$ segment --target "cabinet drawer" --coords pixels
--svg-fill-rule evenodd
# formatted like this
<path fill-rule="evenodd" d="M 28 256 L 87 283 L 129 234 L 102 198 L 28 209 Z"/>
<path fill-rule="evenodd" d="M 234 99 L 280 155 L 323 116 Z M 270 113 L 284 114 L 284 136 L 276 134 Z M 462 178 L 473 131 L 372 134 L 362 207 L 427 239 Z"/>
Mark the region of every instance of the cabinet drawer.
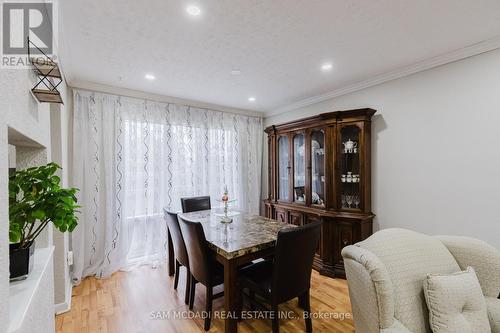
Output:
<path fill-rule="evenodd" d="M 317 215 L 311 214 L 306 214 L 305 217 L 305 224 L 313 223 L 314 222 L 318 222 L 322 221 L 321 217 Z M 320 236 L 320 240 L 317 247 L 316 251 L 316 255 L 317 257 L 321 257 L 321 250 L 323 242 L 323 231 L 322 231 Z"/>
<path fill-rule="evenodd" d="M 273 207 L 269 204 L 265 204 L 265 217 L 272 219 L 274 218 L 273 213 Z"/>
<path fill-rule="evenodd" d="M 301 212 L 293 211 L 289 211 L 289 223 L 292 224 L 299 226 L 302 226 L 304 223 L 304 214 Z"/>
<path fill-rule="evenodd" d="M 342 249 L 346 246 L 351 245 L 355 243 L 354 231 L 354 227 L 353 223 L 346 221 L 339 220 L 336 224 L 336 228 L 334 243 L 334 263 L 337 264 L 343 265 L 343 259 L 341 253 Z"/>
<path fill-rule="evenodd" d="M 285 209 L 279 208 L 275 208 L 275 219 L 280 222 L 283 222 L 288 223 L 288 213 Z"/>

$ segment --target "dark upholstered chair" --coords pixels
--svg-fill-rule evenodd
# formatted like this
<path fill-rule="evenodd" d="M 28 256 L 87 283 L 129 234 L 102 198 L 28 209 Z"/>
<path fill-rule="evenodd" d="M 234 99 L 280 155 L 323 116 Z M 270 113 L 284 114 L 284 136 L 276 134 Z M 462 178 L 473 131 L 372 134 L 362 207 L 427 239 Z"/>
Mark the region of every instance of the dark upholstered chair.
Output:
<path fill-rule="evenodd" d="M 207 314 L 204 325 L 205 330 L 209 330 L 210 326 L 212 310 L 212 301 L 217 298 L 223 296 L 223 292 L 213 295 L 213 287 L 223 283 L 224 275 L 224 267 L 214 259 L 208 247 L 202 225 L 198 222 L 187 221 L 178 216 L 181 231 L 185 242 L 190 264 L 191 279 L 189 308 L 193 309 L 196 286 L 197 281 L 206 286 L 206 306 L 205 310 Z"/>
<path fill-rule="evenodd" d="M 210 196 L 201 196 L 199 197 L 181 198 L 182 212 L 185 213 L 204 210 L 211 210 Z"/>
<path fill-rule="evenodd" d="M 189 267 L 189 261 L 184 240 L 181 232 L 178 220 L 176 213 L 167 211 L 168 210 L 164 209 L 164 215 L 169 231 L 170 231 L 175 258 L 175 270 L 174 285 L 174 289 L 177 289 L 179 277 L 180 270 L 180 266 L 184 266 L 187 270 L 186 281 L 185 300 L 185 304 L 188 304 L 189 300 L 190 282 L 191 275 Z"/>
<path fill-rule="evenodd" d="M 276 244 L 275 256 L 273 261 L 267 260 L 242 269 L 240 273 L 240 280 L 242 291 L 248 290 L 248 296 L 243 292 L 243 298 L 248 298 L 252 304 L 267 309 L 264 305 L 255 301 L 254 295 L 257 294 L 269 304 L 273 313 L 272 333 L 279 333 L 278 305 L 297 297 L 299 298 L 299 303 L 306 313 L 310 313 L 310 283 L 313 260 L 320 237 L 321 222 L 315 222 L 296 228 L 289 228 L 279 231 Z M 312 332 L 312 324 L 310 316 L 305 316 L 306 332 Z"/>

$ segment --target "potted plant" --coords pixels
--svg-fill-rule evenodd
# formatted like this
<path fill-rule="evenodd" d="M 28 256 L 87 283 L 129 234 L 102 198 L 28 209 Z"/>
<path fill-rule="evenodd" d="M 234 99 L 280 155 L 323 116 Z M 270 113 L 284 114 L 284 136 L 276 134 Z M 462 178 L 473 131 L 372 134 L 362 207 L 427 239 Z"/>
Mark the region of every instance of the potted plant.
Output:
<path fill-rule="evenodd" d="M 73 231 L 77 225 L 78 220 L 76 213 L 78 208 L 75 188 L 63 189 L 60 185 L 60 178 L 55 173 L 60 167 L 55 163 L 50 163 L 46 165 L 13 172 L 9 177 L 9 213 L 10 265 L 10 280 L 26 279 L 33 266 L 33 257 L 36 239 L 49 223 L 53 224 L 55 228 L 62 232 Z"/>

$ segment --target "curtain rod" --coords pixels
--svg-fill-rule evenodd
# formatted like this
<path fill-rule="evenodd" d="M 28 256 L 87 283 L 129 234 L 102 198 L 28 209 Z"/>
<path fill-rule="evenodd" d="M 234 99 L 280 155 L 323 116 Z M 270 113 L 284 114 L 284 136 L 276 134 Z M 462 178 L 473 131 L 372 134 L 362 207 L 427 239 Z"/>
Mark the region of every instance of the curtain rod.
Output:
<path fill-rule="evenodd" d="M 193 104 L 188 104 L 188 101 L 180 102 L 182 101 L 167 101 L 170 97 L 172 100 L 176 100 L 178 98 L 173 97 L 151 94 L 135 90 L 130 90 L 130 89 L 107 86 L 100 90 L 89 88 L 84 87 L 77 85 L 68 85 L 71 89 L 104 94 L 110 95 L 118 97 L 122 97 L 148 101 L 153 102 L 169 104 L 174 104 L 187 107 L 191 107 L 208 110 L 209 111 L 221 112 L 231 114 L 251 117 L 263 119 L 264 115 L 260 112 L 256 111 L 249 111 L 241 110 L 241 112 L 237 112 L 223 109 L 218 109 L 207 106 L 203 106 L 204 102 L 200 102 L 200 105 L 195 105 L 198 103 L 194 102 Z M 125 93 L 112 92 L 106 91 L 106 87 L 119 90 L 123 89 L 128 90 L 134 92 L 138 94 L 144 95 L 144 97 L 139 97 L 130 92 L 129 94 Z M 152 95 L 159 97 L 156 100 Z M 161 100 L 162 96 L 166 100 Z"/>

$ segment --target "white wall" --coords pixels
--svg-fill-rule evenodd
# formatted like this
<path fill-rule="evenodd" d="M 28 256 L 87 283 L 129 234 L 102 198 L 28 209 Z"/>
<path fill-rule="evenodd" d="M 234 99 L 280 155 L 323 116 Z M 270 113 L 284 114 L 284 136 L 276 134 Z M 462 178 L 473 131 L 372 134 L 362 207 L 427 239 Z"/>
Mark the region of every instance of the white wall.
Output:
<path fill-rule="evenodd" d="M 1 209 L 0 212 L 0 300 L 2 300 L 2 304 L 0 308 L 0 332 L 5 332 L 8 325 L 9 309 L 7 305 L 9 297 L 9 266 L 8 231 L 8 213 L 6 209 Z M 0 125 L 0 204 L 2 207 L 6 207 L 8 200 L 7 195 L 8 183 L 8 177 L 2 175 L 7 172 L 8 164 L 8 147 L 3 143 L 7 143 L 7 127 Z"/>
<path fill-rule="evenodd" d="M 50 160 L 50 117 L 48 104 L 38 104 L 31 95 L 30 90 L 34 86 L 35 78 L 32 70 L 11 70 L 1 69 L 0 74 L 0 129 L 0 301 L 0 332 L 5 332 L 9 323 L 9 265 L 8 232 L 9 224 L 7 207 L 8 207 L 7 189 L 8 183 L 8 143 L 16 144 L 16 159 L 29 164 L 40 159 L 45 161 Z M 42 242 L 37 242 L 37 246 L 42 243 L 47 245 L 52 241 L 47 228 L 47 234 L 40 237 Z M 24 148 L 24 145 L 31 145 L 36 144 L 37 149 Z M 17 134 L 11 135 L 13 129 Z"/>
<path fill-rule="evenodd" d="M 51 134 L 50 105 L 46 103 L 40 105 L 32 96 L 30 90 L 34 86 L 36 78 L 33 69 L 20 70 L 16 69 L 10 70 L 0 69 L 0 76 L 0 332 L 6 332 L 9 322 L 9 290 L 8 209 L 7 189 L 8 183 L 7 163 L 8 143 L 16 145 L 16 160 L 18 168 L 43 164 L 51 161 Z M 44 318 L 40 317 L 40 313 L 53 313 L 54 295 L 53 290 L 52 263 L 49 264 L 50 272 L 45 280 L 51 283 L 50 289 L 43 285 L 44 292 L 35 292 L 30 302 L 35 305 L 46 304 L 44 311 L 39 311 L 38 315 L 32 313 L 30 318 L 23 326 L 24 331 L 48 331 L 45 327 L 53 327 L 53 316 L 49 317 L 49 322 Z M 37 247 L 51 247 L 53 242 L 52 235 L 52 228 L 50 225 L 37 239 Z M 67 140 L 63 133 L 61 141 Z M 62 150 L 62 159 L 66 153 Z"/>
<path fill-rule="evenodd" d="M 498 211 L 500 197 L 500 49 L 349 94 L 304 108 L 266 118 L 266 126 L 329 111 L 368 107 L 379 110 L 373 119 L 372 170 L 373 174 L 372 205 L 376 216 L 374 230 L 392 227 L 403 227 L 430 234 L 444 234 L 465 235 L 480 238 L 500 249 L 500 217 Z M 263 175 L 263 194 L 267 194 L 266 171 Z M 267 151 L 263 162 L 267 163 Z M 262 169 L 267 171 L 267 164 Z"/>
<path fill-rule="evenodd" d="M 69 170 L 68 157 L 69 149 L 68 142 L 69 120 L 69 116 L 72 105 L 69 100 L 69 88 L 63 82 L 59 88 L 62 97 L 65 104 L 51 104 L 50 108 L 51 118 L 51 154 L 52 160 L 61 166 L 62 170 L 58 171 L 61 178 L 61 185 L 68 188 L 69 178 L 68 180 Z M 54 297 L 56 313 L 67 312 L 70 308 L 72 287 L 67 258 L 69 247 L 69 234 L 60 232 L 54 228 L 53 237 L 55 249 L 54 252 Z"/>

